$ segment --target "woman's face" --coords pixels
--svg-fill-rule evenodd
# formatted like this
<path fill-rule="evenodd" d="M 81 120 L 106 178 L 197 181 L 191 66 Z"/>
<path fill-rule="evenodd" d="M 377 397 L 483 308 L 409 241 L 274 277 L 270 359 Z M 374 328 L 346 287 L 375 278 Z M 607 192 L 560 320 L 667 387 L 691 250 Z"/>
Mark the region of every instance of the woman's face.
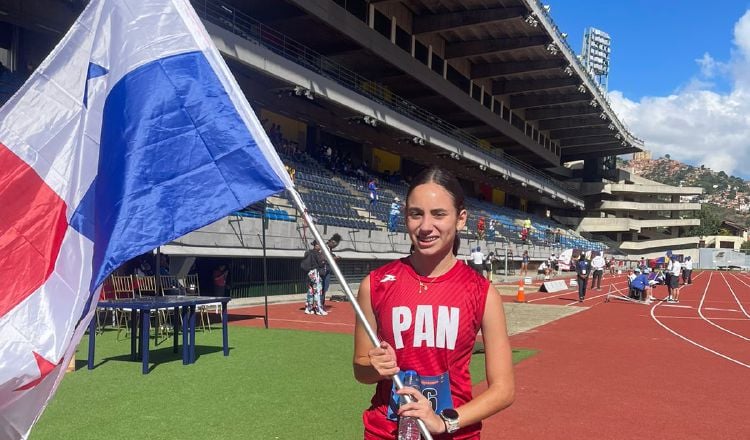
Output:
<path fill-rule="evenodd" d="M 466 223 L 467 213 L 465 209 L 457 212 L 453 197 L 441 186 L 432 182 L 416 186 L 412 191 L 407 199 L 406 220 L 406 226 L 417 253 L 425 255 L 439 255 L 446 251 L 451 252 L 454 242 L 456 231 L 462 229 Z"/>

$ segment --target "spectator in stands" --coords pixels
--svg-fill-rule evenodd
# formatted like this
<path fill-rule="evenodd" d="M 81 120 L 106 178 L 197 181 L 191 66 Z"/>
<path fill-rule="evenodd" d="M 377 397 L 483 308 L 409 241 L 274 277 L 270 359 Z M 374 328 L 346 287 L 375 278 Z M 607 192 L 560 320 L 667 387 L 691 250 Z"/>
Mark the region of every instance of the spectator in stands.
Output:
<path fill-rule="evenodd" d="M 227 296 L 227 280 L 229 272 L 227 265 L 221 264 L 216 268 L 212 272 L 214 296 Z"/>
<path fill-rule="evenodd" d="M 692 284 L 692 279 L 693 263 L 691 257 L 687 256 L 684 263 L 683 268 L 683 285 L 688 284 Z"/>
<path fill-rule="evenodd" d="M 477 223 L 477 236 L 478 240 L 484 240 L 485 238 L 485 220 L 484 216 L 480 216 Z"/>
<path fill-rule="evenodd" d="M 378 194 L 377 179 L 373 177 L 368 183 L 370 210 L 373 213 L 378 200 Z"/>
<path fill-rule="evenodd" d="M 390 208 L 388 228 L 388 232 L 396 232 L 398 224 L 398 220 L 401 210 L 400 197 L 395 197 L 392 203 Z"/>
<path fill-rule="evenodd" d="M 495 227 L 495 220 L 491 218 L 490 218 L 488 222 L 487 231 L 487 237 L 488 241 L 493 242 L 495 241 L 495 232 L 496 234 Z"/>
<path fill-rule="evenodd" d="M 286 165 L 286 169 L 293 183 L 295 182 L 296 172 L 295 168 L 291 167 L 290 165 Z"/>
<path fill-rule="evenodd" d="M 601 290 L 601 280 L 602 280 L 605 263 L 604 258 L 600 255 L 596 255 L 591 262 L 592 270 L 592 274 L 591 289 Z"/>
<path fill-rule="evenodd" d="M 323 257 L 324 266 L 321 272 L 322 283 L 320 301 L 321 306 L 325 307 L 326 294 L 330 286 L 330 280 L 332 273 L 332 271 L 328 264 L 327 260 Z M 334 233 L 326 243 L 331 253 L 336 261 L 341 259 L 333 253 L 333 249 L 337 247 L 340 244 L 341 238 L 340 234 Z"/>
<path fill-rule="evenodd" d="M 528 265 L 530 260 L 527 250 L 524 250 L 522 257 L 520 274 L 523 278 L 527 276 L 528 269 Z"/>
<path fill-rule="evenodd" d="M 513 398 L 513 368 L 501 297 L 493 286 L 456 259 L 460 241 L 456 232 L 464 228 L 467 216 L 461 186 L 456 178 L 437 168 L 430 168 L 416 176 L 406 198 L 405 220 L 414 250 L 410 256 L 390 263 L 372 272 L 360 284 L 358 300 L 367 321 L 382 339 L 380 346 L 374 348 L 360 320 L 356 323 L 353 366 L 355 379 L 364 384 L 377 384 L 377 388 L 363 419 L 366 438 L 394 438 L 398 427 L 397 419 L 386 416 L 391 398 L 391 377 L 404 367 L 418 371 L 423 375 L 431 374 L 446 378 L 444 391 L 433 395 L 438 407 L 457 408 L 443 413 L 459 420 L 462 438 L 479 438 L 482 420 L 510 405 Z M 400 406 L 400 415 L 418 417 L 432 435 L 450 439 L 451 434 L 441 435 L 455 425 L 446 422 L 433 410 L 431 402 L 417 390 L 408 387 L 396 393 L 409 396 L 416 401 Z M 472 400 L 470 376 L 467 372 L 471 353 L 480 330 L 488 354 L 485 358 L 488 386 Z M 437 318 L 422 320 L 420 310 L 441 310 L 448 307 L 455 311 L 449 322 Z M 448 339 L 444 338 L 445 332 L 452 332 Z"/>
<path fill-rule="evenodd" d="M 579 303 L 584 301 L 589 275 L 590 277 L 591 267 L 590 262 L 586 258 L 585 252 L 581 252 L 577 263 L 575 267 L 576 267 L 578 289 L 578 293 Z"/>

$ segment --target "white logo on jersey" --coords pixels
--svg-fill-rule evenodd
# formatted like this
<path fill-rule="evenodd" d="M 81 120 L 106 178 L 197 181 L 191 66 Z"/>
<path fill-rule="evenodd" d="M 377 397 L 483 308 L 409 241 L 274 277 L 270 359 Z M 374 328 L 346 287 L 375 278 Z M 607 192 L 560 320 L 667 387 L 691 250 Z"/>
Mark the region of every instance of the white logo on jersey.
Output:
<path fill-rule="evenodd" d="M 379 281 L 382 283 L 392 281 L 396 281 L 396 276 L 391 274 L 387 274 Z"/>
<path fill-rule="evenodd" d="M 402 306 L 392 308 L 392 320 L 395 348 L 400 349 L 405 347 L 402 333 L 410 329 L 414 321 L 414 333 L 412 346 L 416 348 L 423 346 L 443 348 L 454 350 L 458 332 L 460 309 L 456 307 L 437 306 L 437 323 L 433 318 L 434 305 L 417 305 L 415 319 L 412 321 L 412 313 L 410 308 Z"/>

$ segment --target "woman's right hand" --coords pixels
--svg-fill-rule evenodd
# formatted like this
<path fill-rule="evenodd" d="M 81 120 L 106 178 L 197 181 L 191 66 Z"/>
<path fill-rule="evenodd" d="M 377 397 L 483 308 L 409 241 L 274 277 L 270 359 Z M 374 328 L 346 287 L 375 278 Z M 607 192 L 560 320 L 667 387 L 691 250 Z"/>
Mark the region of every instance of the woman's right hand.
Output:
<path fill-rule="evenodd" d="M 389 378 L 400 371 L 397 362 L 395 351 L 392 346 L 385 341 L 381 341 L 380 346 L 369 350 L 368 355 L 372 367 L 384 378 Z"/>

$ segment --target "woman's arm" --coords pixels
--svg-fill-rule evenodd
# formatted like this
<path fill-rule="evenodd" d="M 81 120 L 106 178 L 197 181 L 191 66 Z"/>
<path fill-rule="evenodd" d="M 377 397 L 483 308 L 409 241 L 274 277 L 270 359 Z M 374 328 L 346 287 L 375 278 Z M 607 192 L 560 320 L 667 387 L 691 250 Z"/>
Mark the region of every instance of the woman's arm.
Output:
<path fill-rule="evenodd" d="M 494 286 L 490 285 L 488 290 L 484 313 L 481 326 L 485 352 L 485 365 L 488 388 L 458 409 L 460 426 L 464 427 L 478 422 L 508 407 L 513 403 L 515 392 L 512 353 L 507 333 L 505 316 L 501 297 Z"/>
<path fill-rule="evenodd" d="M 362 383 L 371 384 L 387 378 L 399 372 L 394 349 L 386 342 L 381 342 L 381 347 L 374 347 L 362 323 L 357 319 L 355 329 L 353 369 L 355 379 Z M 369 275 L 360 282 L 357 301 L 372 329 L 377 332 L 377 324 L 370 300 L 370 282 Z"/>

